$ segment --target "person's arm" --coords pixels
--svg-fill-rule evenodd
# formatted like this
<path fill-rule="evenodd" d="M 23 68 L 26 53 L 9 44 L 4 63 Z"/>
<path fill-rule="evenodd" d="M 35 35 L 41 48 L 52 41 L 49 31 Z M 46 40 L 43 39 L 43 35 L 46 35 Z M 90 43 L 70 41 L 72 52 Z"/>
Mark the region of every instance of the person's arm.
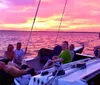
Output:
<path fill-rule="evenodd" d="M 52 60 L 48 60 L 46 64 L 44 65 L 43 70 L 46 69 L 50 68 L 54 65 L 53 64 Z M 51 66 L 50 64 L 51 62 Z"/>
<path fill-rule="evenodd" d="M 7 72 L 7 73 L 14 77 L 20 76 L 26 74 L 24 73 L 28 73 L 26 72 L 30 69 L 22 70 L 19 69 L 14 67 L 10 67 L 10 68 L 4 70 Z"/>
<path fill-rule="evenodd" d="M 13 62 L 8 62 L 8 65 L 13 66 L 14 66 L 19 69 L 20 69 L 22 68 L 15 63 Z"/>
<path fill-rule="evenodd" d="M 64 60 L 61 58 L 57 58 L 59 59 L 52 60 L 53 63 L 58 62 L 62 62 Z"/>
<path fill-rule="evenodd" d="M 62 62 L 64 60 L 61 58 L 57 58 L 59 59 L 50 60 L 49 59 L 43 68 L 44 69 L 50 68 L 53 67 L 55 62 Z M 51 65 L 49 64 L 52 63 Z"/>
<path fill-rule="evenodd" d="M 5 51 L 4 56 L 4 57 L 2 58 L 7 59 L 7 51 L 6 53 Z"/>
<path fill-rule="evenodd" d="M 21 55 L 20 56 L 21 60 L 23 60 L 25 55 L 25 52 L 22 48 L 21 50 Z"/>
<path fill-rule="evenodd" d="M 25 55 L 27 51 L 27 46 L 25 49 L 25 53 L 24 51 Z"/>

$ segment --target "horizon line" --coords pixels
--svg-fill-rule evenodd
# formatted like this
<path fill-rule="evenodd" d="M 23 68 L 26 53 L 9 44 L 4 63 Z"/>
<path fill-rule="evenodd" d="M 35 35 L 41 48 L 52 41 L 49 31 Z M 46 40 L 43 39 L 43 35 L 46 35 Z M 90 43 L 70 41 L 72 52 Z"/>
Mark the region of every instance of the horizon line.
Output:
<path fill-rule="evenodd" d="M 83 32 L 81 31 L 58 31 L 61 33 L 100 33 L 100 32 L 96 32 L 86 31 L 88 32 L 84 31 Z M 18 32 L 16 31 L 23 32 L 30 32 L 32 31 L 24 30 L 0 30 L 1 31 L 13 31 Z M 57 31 L 45 31 L 47 30 L 43 31 L 34 31 L 33 29 L 33 32 L 59 32 Z"/>

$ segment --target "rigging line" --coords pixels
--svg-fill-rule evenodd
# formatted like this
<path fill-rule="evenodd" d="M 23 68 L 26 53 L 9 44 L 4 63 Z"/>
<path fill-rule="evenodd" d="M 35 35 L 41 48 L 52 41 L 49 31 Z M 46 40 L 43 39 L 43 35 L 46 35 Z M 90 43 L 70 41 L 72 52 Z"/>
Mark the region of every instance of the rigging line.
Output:
<path fill-rule="evenodd" d="M 63 19 L 63 18 L 65 11 L 67 3 L 67 0 L 65 0 L 65 4 L 63 9 L 62 14 L 60 21 L 60 23 L 58 29 L 57 35 L 55 41 L 54 45 L 55 44 L 56 44 L 58 37 L 60 29 Z"/>
<path fill-rule="evenodd" d="M 32 30 L 33 30 L 36 19 L 38 12 L 41 1 L 42 0 L 39 0 L 38 4 L 35 15 L 33 21 L 30 34 L 29 35 L 27 42 L 26 49 L 27 50 L 28 45 L 32 34 Z"/>

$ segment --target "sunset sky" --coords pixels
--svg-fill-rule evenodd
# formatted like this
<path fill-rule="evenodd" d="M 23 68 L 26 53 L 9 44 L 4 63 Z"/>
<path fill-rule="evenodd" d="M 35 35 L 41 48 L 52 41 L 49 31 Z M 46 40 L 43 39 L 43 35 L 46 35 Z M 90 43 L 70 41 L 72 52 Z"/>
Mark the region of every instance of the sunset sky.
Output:
<path fill-rule="evenodd" d="M 68 0 L 68 2 L 66 8 L 66 9 L 63 20 L 60 30 L 62 31 L 66 31 L 83 32 L 100 32 L 100 0 Z M 0 0 L 0 30 L 15 30 L 30 31 L 34 17 L 38 3 L 39 0 Z M 38 31 L 54 31 L 58 30 L 59 25 L 62 13 L 63 8 L 65 3 L 65 0 L 41 0 L 41 3 L 37 17 L 35 25 L 33 29 L 33 30 Z"/>

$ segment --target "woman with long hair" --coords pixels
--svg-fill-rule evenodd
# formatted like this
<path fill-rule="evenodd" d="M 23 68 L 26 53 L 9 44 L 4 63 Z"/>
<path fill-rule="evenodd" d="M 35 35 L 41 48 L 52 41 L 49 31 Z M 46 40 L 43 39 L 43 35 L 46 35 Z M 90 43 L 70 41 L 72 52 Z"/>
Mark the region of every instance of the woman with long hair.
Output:
<path fill-rule="evenodd" d="M 14 50 L 14 46 L 11 44 L 9 44 L 7 48 L 7 50 L 4 54 L 4 59 L 9 59 L 7 60 L 12 61 L 15 56 L 15 54 L 13 50 Z"/>

